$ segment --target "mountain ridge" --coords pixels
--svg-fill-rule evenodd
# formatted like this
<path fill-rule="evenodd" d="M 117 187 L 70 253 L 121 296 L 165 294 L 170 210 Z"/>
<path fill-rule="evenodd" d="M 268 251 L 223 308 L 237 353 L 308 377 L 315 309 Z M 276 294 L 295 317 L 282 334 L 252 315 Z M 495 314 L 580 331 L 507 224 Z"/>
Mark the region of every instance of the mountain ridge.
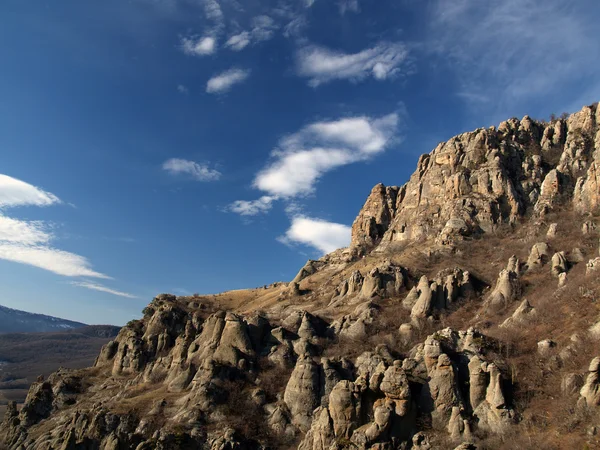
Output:
<path fill-rule="evenodd" d="M 0 305 L 0 333 L 19 332 L 47 332 L 72 329 L 83 327 L 88 325 L 83 323 L 46 315 L 42 314 L 28 312 L 15 309 Z"/>
<path fill-rule="evenodd" d="M 600 334 L 600 324 L 595 299 L 600 297 L 599 217 L 600 109 L 596 103 L 564 119 L 544 123 L 525 117 L 453 137 L 422 157 L 408 183 L 398 187 L 374 186 L 353 225 L 351 245 L 306 264 L 291 282 L 209 296 L 178 297 L 161 293 L 144 310 L 142 319 L 128 323 L 102 350 L 92 368 L 75 371 L 63 370 L 33 384 L 21 410 L 11 404 L 0 428 L 0 439 L 9 449 L 211 449 L 298 448 L 304 450 L 344 449 L 524 448 L 581 448 L 600 445 L 594 426 L 600 418 L 600 356 L 595 352 Z"/>

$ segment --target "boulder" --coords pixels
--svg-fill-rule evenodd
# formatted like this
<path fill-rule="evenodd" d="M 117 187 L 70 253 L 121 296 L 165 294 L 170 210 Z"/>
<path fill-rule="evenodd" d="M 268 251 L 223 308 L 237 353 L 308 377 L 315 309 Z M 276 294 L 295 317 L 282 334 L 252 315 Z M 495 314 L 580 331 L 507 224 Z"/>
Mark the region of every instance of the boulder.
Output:
<path fill-rule="evenodd" d="M 557 277 L 561 274 L 567 272 L 568 268 L 568 264 L 566 256 L 564 252 L 558 252 L 553 255 L 551 262 L 551 271 L 553 276 Z"/>
<path fill-rule="evenodd" d="M 531 305 L 527 299 L 524 299 L 511 316 L 504 321 L 499 327 L 508 328 L 512 326 L 518 325 L 522 325 L 528 322 L 533 319 L 537 316 L 537 312 L 535 308 Z"/>
<path fill-rule="evenodd" d="M 545 264 L 549 260 L 550 249 L 547 243 L 541 242 L 533 245 L 528 258 L 527 262 L 527 266 L 528 270 L 530 270 L 538 268 Z"/>
<path fill-rule="evenodd" d="M 590 260 L 589 261 L 586 265 L 586 275 L 590 275 L 595 273 L 596 272 L 600 271 L 600 257 L 597 257 L 597 258 Z"/>
<path fill-rule="evenodd" d="M 300 356 L 286 386 L 283 399 L 291 414 L 292 422 L 305 433 L 310 428 L 313 411 L 319 406 L 320 400 L 320 367 L 310 356 Z"/>
<path fill-rule="evenodd" d="M 600 357 L 595 357 L 590 363 L 587 376 L 584 384 L 580 391 L 580 396 L 584 399 L 585 403 L 588 407 L 595 407 L 600 405 Z"/>

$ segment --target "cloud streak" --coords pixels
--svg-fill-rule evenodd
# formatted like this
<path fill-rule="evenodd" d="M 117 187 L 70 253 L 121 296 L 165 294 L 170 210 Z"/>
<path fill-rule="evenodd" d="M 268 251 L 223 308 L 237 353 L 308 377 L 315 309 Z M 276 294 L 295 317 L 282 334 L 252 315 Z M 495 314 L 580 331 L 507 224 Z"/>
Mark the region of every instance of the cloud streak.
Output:
<path fill-rule="evenodd" d="M 108 276 L 93 270 L 91 263 L 84 257 L 76 254 L 53 248 L 50 244 L 54 237 L 47 225 L 41 221 L 25 221 L 12 218 L 0 213 L 0 259 L 36 267 L 61 275 L 71 277 L 84 276 L 96 278 L 109 278 Z M 0 174 L 0 205 L 3 209 L 24 206 L 46 206 L 61 203 L 57 196 L 32 185 L 9 176 Z"/>
<path fill-rule="evenodd" d="M 273 160 L 255 176 L 252 186 L 266 194 L 257 200 L 238 200 L 229 205 L 228 210 L 246 216 L 256 215 L 270 210 L 274 201 L 281 199 L 289 201 L 295 197 L 307 195 L 314 192 L 316 184 L 324 174 L 341 166 L 366 160 L 383 151 L 393 143 L 398 141 L 398 130 L 400 117 L 396 112 L 379 118 L 375 118 L 364 116 L 345 118 L 339 120 L 315 122 L 282 139 L 272 153 Z"/>
<path fill-rule="evenodd" d="M 49 206 L 55 204 L 61 203 L 61 200 L 56 196 L 30 184 L 6 175 L 0 174 L 0 208 L 6 207 L 23 206 Z"/>
<path fill-rule="evenodd" d="M 162 168 L 170 174 L 175 176 L 180 175 L 185 175 L 190 176 L 197 181 L 206 182 L 216 181 L 220 179 L 222 175 L 218 170 L 209 168 L 208 164 L 200 164 L 193 161 L 177 158 L 172 158 L 163 163 Z"/>
<path fill-rule="evenodd" d="M 596 65 L 589 62 L 600 59 L 600 40 L 590 38 L 597 30 L 596 16 L 588 12 L 592 6 L 583 2 L 564 2 L 560 0 L 508 0 L 494 5 L 468 0 L 447 1 L 439 0 L 432 2 L 429 38 L 427 42 L 429 50 L 447 62 L 459 81 L 458 93 L 469 105 L 490 108 L 490 101 L 497 108 L 502 109 L 495 114 L 503 115 L 517 105 L 526 105 L 531 109 L 532 99 L 552 93 L 553 97 L 571 95 L 568 86 L 591 80 L 598 88 Z"/>
<path fill-rule="evenodd" d="M 274 36 L 275 32 L 279 29 L 279 26 L 270 16 L 264 15 L 254 17 L 251 21 L 251 27 L 249 31 L 245 30 L 230 36 L 224 45 L 234 51 L 240 51 L 252 44 L 252 45 L 269 40 Z"/>
<path fill-rule="evenodd" d="M 101 292 L 108 293 L 112 295 L 118 296 L 126 298 L 135 299 L 140 298 L 132 294 L 117 290 L 109 288 L 105 286 L 100 284 L 83 281 L 80 282 L 74 281 L 70 283 L 71 285 L 84 288 Z"/>
<path fill-rule="evenodd" d="M 408 69 L 408 60 L 409 52 L 406 46 L 400 43 L 390 43 L 382 42 L 371 48 L 366 49 L 356 53 L 346 53 L 314 45 L 305 47 L 299 50 L 296 55 L 297 74 L 300 76 L 309 78 L 309 85 L 313 87 L 336 80 L 348 80 L 356 82 L 371 77 L 379 81 L 393 78 L 401 73 L 404 65 Z"/>
<path fill-rule="evenodd" d="M 52 272 L 56 274 L 71 277 L 88 277 L 110 279 L 109 277 L 92 269 L 91 264 L 85 257 L 72 253 L 47 246 L 35 245 L 27 245 L 2 241 L 0 244 L 0 259 L 32 266 Z"/>
<path fill-rule="evenodd" d="M 250 75 L 250 70 L 247 70 L 232 68 L 213 77 L 208 80 L 206 88 L 206 93 L 217 94 L 221 94 L 227 92 L 235 85 L 244 82 Z"/>

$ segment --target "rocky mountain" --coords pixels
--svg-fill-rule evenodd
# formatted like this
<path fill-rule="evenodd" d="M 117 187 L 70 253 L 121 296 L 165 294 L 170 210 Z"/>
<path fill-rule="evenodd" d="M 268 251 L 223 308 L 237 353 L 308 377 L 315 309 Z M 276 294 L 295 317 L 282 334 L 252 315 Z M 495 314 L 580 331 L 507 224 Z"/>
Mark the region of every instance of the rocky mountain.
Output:
<path fill-rule="evenodd" d="M 143 312 L 143 317 L 126 325 L 114 340 L 104 346 L 91 369 L 59 371 L 33 384 L 21 409 L 11 403 L 0 428 L 0 440 L 8 449 L 287 449 L 550 449 L 599 448 L 598 423 L 600 416 L 600 325 L 597 299 L 600 295 L 599 215 L 600 109 L 596 103 L 567 118 L 545 123 L 526 117 L 456 136 L 420 158 L 416 172 L 403 187 L 375 186 L 353 225 L 351 246 L 305 264 L 292 282 L 198 297 L 157 296 Z"/>
<path fill-rule="evenodd" d="M 39 332 L 48 332 L 66 330 L 78 328 L 85 326 L 85 324 L 40 314 L 31 313 L 9 308 L 0 305 L 0 333 Z"/>

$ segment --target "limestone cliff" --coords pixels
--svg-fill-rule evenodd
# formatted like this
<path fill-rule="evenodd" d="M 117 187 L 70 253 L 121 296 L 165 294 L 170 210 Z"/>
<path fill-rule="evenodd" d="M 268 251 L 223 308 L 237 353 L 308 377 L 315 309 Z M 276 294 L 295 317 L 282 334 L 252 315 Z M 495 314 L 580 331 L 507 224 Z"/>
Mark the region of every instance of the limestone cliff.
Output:
<path fill-rule="evenodd" d="M 598 207 L 600 188 L 598 171 L 600 162 L 600 108 L 593 104 L 565 119 L 559 119 L 549 123 L 540 123 L 526 116 L 521 120 L 511 119 L 501 123 L 497 128 L 481 129 L 459 135 L 439 145 L 429 154 L 420 157 L 416 171 L 405 185 L 398 187 L 375 186 L 352 227 L 352 247 L 362 253 L 373 248 L 382 249 L 394 242 L 436 238 L 442 245 L 462 236 L 471 236 L 492 231 L 502 224 L 513 224 L 528 215 L 543 215 L 557 206 L 571 204 L 580 212 L 591 212 Z"/>

